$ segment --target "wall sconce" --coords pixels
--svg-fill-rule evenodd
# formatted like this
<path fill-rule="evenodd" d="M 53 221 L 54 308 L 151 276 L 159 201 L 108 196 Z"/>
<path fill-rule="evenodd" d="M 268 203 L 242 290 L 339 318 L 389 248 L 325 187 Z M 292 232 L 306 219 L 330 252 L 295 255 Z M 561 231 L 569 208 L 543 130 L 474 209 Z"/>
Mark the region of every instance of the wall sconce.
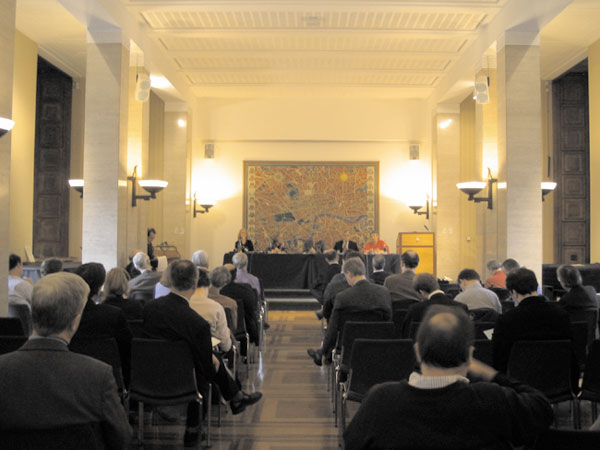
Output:
<path fill-rule="evenodd" d="M 83 197 L 84 181 L 83 179 L 69 179 L 68 182 L 70 187 L 80 193 L 80 198 L 82 198 Z"/>
<path fill-rule="evenodd" d="M 141 199 L 147 201 L 151 199 L 155 199 L 157 193 L 161 191 L 168 185 L 168 181 L 158 180 L 137 180 L 137 165 L 136 165 L 133 172 L 132 176 L 127 177 L 128 180 L 132 181 L 132 207 L 136 207 L 137 203 L 137 199 Z M 147 191 L 151 195 L 136 195 L 136 182 Z"/>
<path fill-rule="evenodd" d="M 551 192 L 556 188 L 557 184 L 556 182 L 549 181 L 541 182 L 542 196 L 542 201 L 544 201 L 544 197 Z"/>
<path fill-rule="evenodd" d="M 427 220 L 429 220 L 430 216 L 429 195 L 427 195 L 426 205 L 426 210 L 424 211 L 418 211 L 424 206 L 422 205 L 409 205 L 409 209 L 410 207 L 412 209 L 414 214 L 421 215 L 425 215 Z"/>
<path fill-rule="evenodd" d="M 10 119 L 6 118 L 0 117 L 0 138 L 2 137 L 7 133 L 14 127 L 15 123 L 15 122 Z"/>
<path fill-rule="evenodd" d="M 216 204 L 216 201 L 207 199 L 204 200 L 203 199 L 201 205 L 197 200 L 196 194 L 194 194 L 193 205 L 193 215 L 194 219 L 197 215 L 197 214 L 201 214 L 208 213 L 210 208 Z M 198 205 L 202 208 L 204 209 L 198 209 Z"/>
<path fill-rule="evenodd" d="M 488 182 L 468 182 L 458 183 L 457 186 L 460 190 L 469 196 L 468 199 L 469 201 L 480 202 L 487 202 L 487 209 L 493 209 L 493 184 L 497 182 L 498 180 L 492 177 L 490 168 L 488 171 Z M 485 188 L 487 183 L 488 189 L 488 193 L 486 197 L 473 197 L 478 193 Z"/>

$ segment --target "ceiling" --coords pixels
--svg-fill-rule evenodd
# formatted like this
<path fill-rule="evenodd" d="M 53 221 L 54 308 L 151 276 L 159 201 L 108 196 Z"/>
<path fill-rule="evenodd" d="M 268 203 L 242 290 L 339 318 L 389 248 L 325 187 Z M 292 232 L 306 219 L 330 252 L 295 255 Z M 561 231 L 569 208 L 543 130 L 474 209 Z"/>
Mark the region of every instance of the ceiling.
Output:
<path fill-rule="evenodd" d="M 511 0 L 390 0 L 368 1 L 313 0 L 213 1 L 191 0 L 76 0 L 83 3 L 101 5 L 116 26 L 135 31 L 133 38 L 146 54 L 146 66 L 150 68 L 148 54 L 152 55 L 152 72 L 167 76 L 181 93 L 198 97 L 246 98 L 251 97 L 323 95 L 380 98 L 429 98 L 455 74 L 472 70 L 471 65 L 463 67 L 475 45 Z M 41 55 L 73 75 L 84 76 L 86 27 L 70 13 L 75 0 L 17 0 L 17 28 L 39 44 Z M 553 78 L 585 58 L 587 47 L 600 37 L 600 0 L 576 0 L 541 30 L 543 78 Z"/>

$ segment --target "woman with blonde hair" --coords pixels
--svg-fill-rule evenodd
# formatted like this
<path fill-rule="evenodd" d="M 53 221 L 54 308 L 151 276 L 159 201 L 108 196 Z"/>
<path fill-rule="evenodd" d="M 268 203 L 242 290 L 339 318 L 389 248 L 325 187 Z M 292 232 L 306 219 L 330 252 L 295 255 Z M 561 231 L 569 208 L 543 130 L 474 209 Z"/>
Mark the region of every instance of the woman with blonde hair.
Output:
<path fill-rule="evenodd" d="M 143 305 L 138 301 L 127 298 L 129 276 L 126 270 L 120 267 L 115 267 L 108 272 L 104 285 L 103 294 L 103 303 L 119 308 L 122 310 L 127 320 L 138 320 L 142 318 L 142 313 Z"/>
<path fill-rule="evenodd" d="M 239 252 L 250 252 L 254 251 L 254 247 L 252 241 L 248 237 L 247 231 L 245 228 L 241 228 L 238 234 L 238 238 L 236 242 L 234 247 L 234 251 Z"/>

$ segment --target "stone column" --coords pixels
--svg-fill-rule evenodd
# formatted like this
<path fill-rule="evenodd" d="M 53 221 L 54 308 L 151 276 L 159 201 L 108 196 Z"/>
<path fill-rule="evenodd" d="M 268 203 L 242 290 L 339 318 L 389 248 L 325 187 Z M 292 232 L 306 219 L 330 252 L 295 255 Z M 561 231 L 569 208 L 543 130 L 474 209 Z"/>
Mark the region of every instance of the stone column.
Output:
<path fill-rule="evenodd" d="M 533 270 L 541 284 L 542 246 L 542 213 L 541 190 L 542 155 L 539 36 L 534 33 L 512 33 L 506 32 L 504 42 L 499 42 L 497 69 L 498 81 L 498 145 L 499 181 L 497 203 L 498 231 L 498 252 L 501 259 L 507 257 L 516 259 L 521 265 Z"/>
<path fill-rule="evenodd" d="M 122 32 L 118 30 L 104 31 L 88 30 L 86 77 L 84 154 L 84 179 L 82 255 L 83 262 L 100 262 L 108 269 L 126 263 L 126 226 L 127 208 L 131 207 L 127 200 L 127 132 L 129 52 L 123 41 Z"/>
<path fill-rule="evenodd" d="M 447 277 L 455 281 L 459 271 L 460 235 L 459 195 L 464 195 L 457 189 L 456 185 L 460 180 L 460 133 L 460 105 L 450 105 L 438 108 L 435 124 L 436 146 L 435 144 L 437 170 L 436 172 L 437 210 L 435 226 L 436 242 L 436 270 L 438 278 Z"/>
<path fill-rule="evenodd" d="M 9 187 L 10 183 L 11 132 L 0 138 L 0 210 L 4 211 L 0 218 L 0 286 L 4 286 L 0 290 L 0 316 L 8 316 L 8 293 L 7 289 L 8 281 L 9 235 L 9 215 L 5 212 L 9 211 L 10 201 Z M 4 87 L 0 92 L 0 117 L 12 118 L 12 98 L 15 34 L 16 0 L 0 0 L 0 53 L 3 57 L 3 61 L 0 65 L 0 86 Z"/>
<path fill-rule="evenodd" d="M 590 166 L 590 185 L 589 189 L 590 197 L 590 262 L 593 263 L 600 261 L 600 179 L 595 176 L 595 169 L 600 167 L 600 40 L 590 46 L 588 50 L 588 72 L 589 94 L 589 120 L 590 158 L 589 162 Z"/>

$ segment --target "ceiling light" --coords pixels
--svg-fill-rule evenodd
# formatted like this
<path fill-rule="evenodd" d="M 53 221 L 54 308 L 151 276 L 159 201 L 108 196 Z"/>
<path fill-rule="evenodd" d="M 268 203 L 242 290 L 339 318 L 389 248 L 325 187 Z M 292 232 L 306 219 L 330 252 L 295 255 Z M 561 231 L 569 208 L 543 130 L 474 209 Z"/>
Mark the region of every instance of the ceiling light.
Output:
<path fill-rule="evenodd" d="M 171 87 L 171 84 L 165 77 L 152 75 L 150 77 L 151 87 L 158 89 L 165 89 Z"/>

